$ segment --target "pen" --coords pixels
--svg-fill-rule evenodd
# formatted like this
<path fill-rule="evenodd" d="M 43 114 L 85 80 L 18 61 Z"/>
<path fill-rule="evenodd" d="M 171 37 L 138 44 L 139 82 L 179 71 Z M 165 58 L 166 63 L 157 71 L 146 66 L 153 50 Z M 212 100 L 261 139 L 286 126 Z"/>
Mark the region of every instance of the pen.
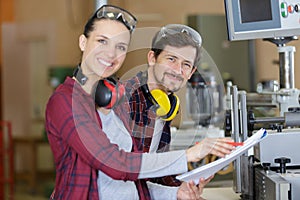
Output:
<path fill-rule="evenodd" d="M 242 142 L 225 142 L 228 144 L 235 146 L 243 146 L 244 143 Z M 198 142 L 195 143 L 196 145 L 200 143 Z"/>
<path fill-rule="evenodd" d="M 234 146 L 243 146 L 243 142 L 227 142 L 227 144 L 230 144 Z"/>

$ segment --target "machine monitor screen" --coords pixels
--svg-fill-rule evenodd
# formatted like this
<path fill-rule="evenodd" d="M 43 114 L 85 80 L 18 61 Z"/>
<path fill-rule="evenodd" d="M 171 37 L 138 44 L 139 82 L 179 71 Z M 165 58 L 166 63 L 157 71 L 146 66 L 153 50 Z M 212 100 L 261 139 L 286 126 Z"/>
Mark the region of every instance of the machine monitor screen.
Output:
<path fill-rule="evenodd" d="M 225 0 L 226 18 L 227 22 L 228 36 L 229 40 L 245 40 L 261 38 L 279 38 L 296 36 L 300 35 L 300 2 L 296 0 L 229 0 Z"/>

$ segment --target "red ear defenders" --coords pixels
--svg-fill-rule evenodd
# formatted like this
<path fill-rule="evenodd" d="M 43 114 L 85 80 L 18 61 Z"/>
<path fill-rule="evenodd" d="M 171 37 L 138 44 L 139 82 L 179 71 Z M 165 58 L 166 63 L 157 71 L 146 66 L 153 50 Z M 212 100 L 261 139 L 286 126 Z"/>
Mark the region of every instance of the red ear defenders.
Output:
<path fill-rule="evenodd" d="M 118 104 L 122 99 L 125 92 L 125 88 L 122 84 L 117 84 L 116 80 L 110 77 L 102 80 L 99 80 L 95 87 L 94 93 L 95 95 L 95 103 L 100 107 L 104 107 L 109 109 L 112 108 Z M 87 80 L 87 78 L 82 72 L 80 65 L 79 64 L 75 70 L 74 69 L 73 75 L 79 82 L 83 86 Z"/>
<path fill-rule="evenodd" d="M 156 114 L 166 121 L 170 121 L 170 120 L 174 119 L 178 112 L 180 103 L 178 96 L 173 93 L 168 95 L 163 91 L 159 89 L 155 89 L 151 91 L 149 91 L 147 84 L 146 84 L 141 87 L 141 88 L 146 97 L 153 103 L 156 108 Z"/>
<path fill-rule="evenodd" d="M 105 78 L 107 79 L 99 80 L 98 82 L 95 89 L 95 103 L 100 107 L 104 107 L 108 109 L 110 109 L 117 105 L 122 99 L 125 92 L 125 88 L 123 85 L 119 84 L 112 78 Z"/>

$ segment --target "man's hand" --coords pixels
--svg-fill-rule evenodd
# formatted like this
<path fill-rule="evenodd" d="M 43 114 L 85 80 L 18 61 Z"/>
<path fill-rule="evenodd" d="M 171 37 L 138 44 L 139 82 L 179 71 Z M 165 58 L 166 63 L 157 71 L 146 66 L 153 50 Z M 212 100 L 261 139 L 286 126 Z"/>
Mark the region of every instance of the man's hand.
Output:
<path fill-rule="evenodd" d="M 180 200 L 204 200 L 201 196 L 202 192 L 203 194 L 203 189 L 206 184 L 210 182 L 210 180 L 215 176 L 212 176 L 207 179 L 201 178 L 200 178 L 198 186 L 192 181 L 188 182 L 183 182 L 179 188 L 177 194 L 177 199 Z"/>
<path fill-rule="evenodd" d="M 186 150 L 186 153 L 188 162 L 196 162 L 202 159 L 209 154 L 215 155 L 219 157 L 225 157 L 225 155 L 229 154 L 233 150 L 236 148 L 233 145 L 228 143 L 234 141 L 230 138 L 205 138 L 200 142 L 192 147 Z"/>

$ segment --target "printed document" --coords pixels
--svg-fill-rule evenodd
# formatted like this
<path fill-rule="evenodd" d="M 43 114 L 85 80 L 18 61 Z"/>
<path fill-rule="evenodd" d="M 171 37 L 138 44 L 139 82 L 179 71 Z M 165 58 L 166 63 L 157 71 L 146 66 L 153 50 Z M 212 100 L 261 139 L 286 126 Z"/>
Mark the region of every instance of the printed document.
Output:
<path fill-rule="evenodd" d="M 244 153 L 249 149 L 267 137 L 267 132 L 265 129 L 261 129 L 255 133 L 245 141 L 244 142 L 243 146 L 239 146 L 228 155 L 224 157 L 200 167 L 185 173 L 176 177 L 179 180 L 187 182 L 193 180 L 197 185 L 201 176 L 205 179 L 209 178 L 209 177 L 228 165 Z"/>

